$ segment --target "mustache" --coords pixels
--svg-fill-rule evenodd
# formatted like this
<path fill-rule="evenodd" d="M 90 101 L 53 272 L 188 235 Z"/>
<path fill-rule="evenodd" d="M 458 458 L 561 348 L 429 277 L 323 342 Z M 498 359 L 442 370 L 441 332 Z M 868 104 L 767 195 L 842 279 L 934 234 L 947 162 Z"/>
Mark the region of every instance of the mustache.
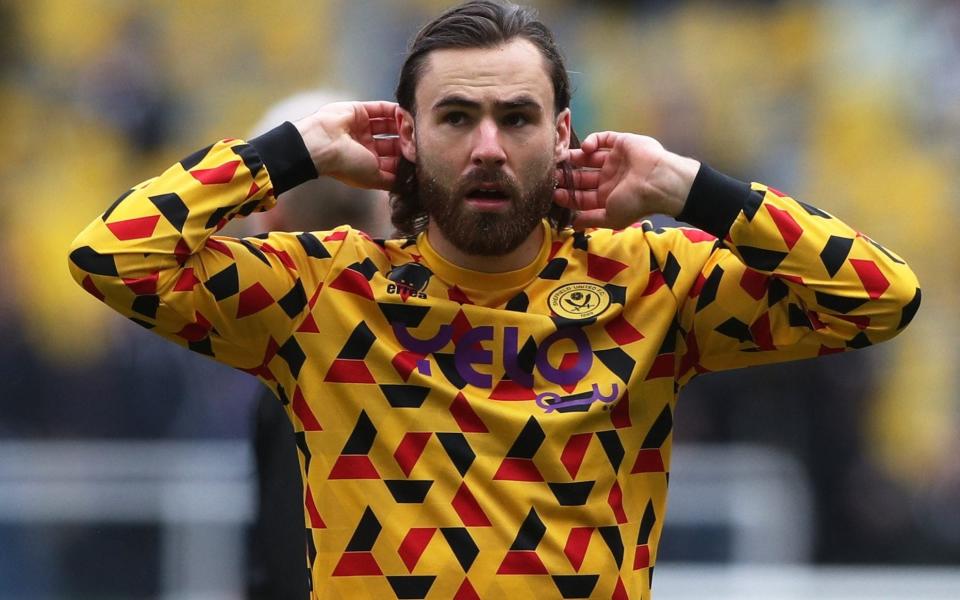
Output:
<path fill-rule="evenodd" d="M 519 197 L 519 187 L 516 181 L 499 167 L 481 167 L 479 166 L 472 169 L 462 177 L 457 187 L 457 191 L 459 195 L 463 195 L 481 185 L 494 185 L 513 198 Z"/>

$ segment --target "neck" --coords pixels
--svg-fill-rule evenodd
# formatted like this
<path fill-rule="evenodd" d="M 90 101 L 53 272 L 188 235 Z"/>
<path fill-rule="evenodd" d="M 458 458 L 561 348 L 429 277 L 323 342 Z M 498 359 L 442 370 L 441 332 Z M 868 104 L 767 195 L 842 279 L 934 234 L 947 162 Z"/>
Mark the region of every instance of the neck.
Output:
<path fill-rule="evenodd" d="M 485 256 L 466 253 L 458 248 L 446 238 L 437 226 L 431 220 L 427 228 L 427 235 L 431 245 L 438 254 L 460 268 L 487 273 L 499 273 L 519 270 L 529 265 L 537 258 L 544 240 L 544 229 L 542 224 L 538 224 L 526 239 L 515 249 L 505 255 L 495 256 Z"/>

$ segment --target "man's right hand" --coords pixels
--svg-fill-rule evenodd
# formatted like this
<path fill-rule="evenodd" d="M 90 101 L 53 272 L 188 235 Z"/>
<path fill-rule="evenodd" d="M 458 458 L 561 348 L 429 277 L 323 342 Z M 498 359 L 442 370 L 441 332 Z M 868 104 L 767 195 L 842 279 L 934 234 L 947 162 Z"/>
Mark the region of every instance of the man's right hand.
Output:
<path fill-rule="evenodd" d="M 385 101 L 367 102 L 341 102 L 325 105 L 316 112 L 293 123 L 299 131 L 320 175 L 333 177 L 351 186 L 360 188 L 389 190 L 393 185 L 400 154 L 397 137 L 396 114 L 397 104 Z"/>

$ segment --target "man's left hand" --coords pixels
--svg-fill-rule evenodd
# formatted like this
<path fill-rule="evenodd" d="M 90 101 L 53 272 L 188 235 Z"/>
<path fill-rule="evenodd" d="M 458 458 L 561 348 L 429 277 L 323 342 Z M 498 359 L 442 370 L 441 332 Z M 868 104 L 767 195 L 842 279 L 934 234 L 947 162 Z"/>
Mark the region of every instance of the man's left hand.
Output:
<path fill-rule="evenodd" d="M 624 228 L 649 215 L 657 213 L 673 216 L 680 214 L 700 166 L 698 161 L 669 152 L 656 140 L 647 136 L 614 132 L 602 132 L 589 135 L 583 142 L 580 149 L 570 149 L 565 157 L 574 168 L 571 182 L 559 171 L 559 185 L 554 195 L 556 204 L 573 209 L 576 215 L 573 226 L 578 229 L 589 227 Z M 573 194 L 567 189 L 572 184 Z"/>

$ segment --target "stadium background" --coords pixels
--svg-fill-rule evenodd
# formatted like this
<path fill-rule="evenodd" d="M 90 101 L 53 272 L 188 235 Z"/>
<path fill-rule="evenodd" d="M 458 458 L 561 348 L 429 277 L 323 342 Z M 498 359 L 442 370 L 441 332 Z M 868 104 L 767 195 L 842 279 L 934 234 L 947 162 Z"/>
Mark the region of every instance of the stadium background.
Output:
<path fill-rule="evenodd" d="M 581 133 L 603 128 L 642 132 L 740 178 L 763 181 L 837 214 L 906 257 L 920 278 L 925 300 L 913 325 L 894 342 L 853 355 L 705 378 L 692 384 L 678 411 L 676 476 L 656 589 L 658 598 L 684 598 L 684 582 L 705 582 L 731 597 L 810 597 L 798 588 L 824 594 L 833 577 L 857 576 L 845 598 L 882 597 L 903 582 L 924 580 L 930 588 L 899 597 L 957 597 L 960 542 L 960 397 L 956 372 L 958 247 L 949 238 L 957 223 L 960 146 L 960 4 L 952 0 L 904 2 L 859 0 L 699 2 L 533 1 L 560 38 L 574 82 L 574 127 Z M 0 176 L 5 186 L 0 224 L 3 273 L 0 285 L 0 597 L 235 597 L 242 589 L 242 531 L 249 514 L 247 445 L 256 385 L 250 379 L 158 341 L 90 299 L 68 276 L 64 257 L 71 237 L 127 187 L 219 137 L 245 137 L 267 107 L 294 93 L 319 87 L 350 90 L 359 98 L 390 98 L 405 43 L 424 20 L 450 2 L 435 0 L 194 1 L 36 0 L 0 3 Z M 173 482 L 184 500 L 153 507 Z M 711 494 L 692 503 L 681 500 L 684 489 Z M 735 510 L 744 494 L 754 500 L 745 516 Z M 743 533 L 762 521 L 772 530 Z"/>

